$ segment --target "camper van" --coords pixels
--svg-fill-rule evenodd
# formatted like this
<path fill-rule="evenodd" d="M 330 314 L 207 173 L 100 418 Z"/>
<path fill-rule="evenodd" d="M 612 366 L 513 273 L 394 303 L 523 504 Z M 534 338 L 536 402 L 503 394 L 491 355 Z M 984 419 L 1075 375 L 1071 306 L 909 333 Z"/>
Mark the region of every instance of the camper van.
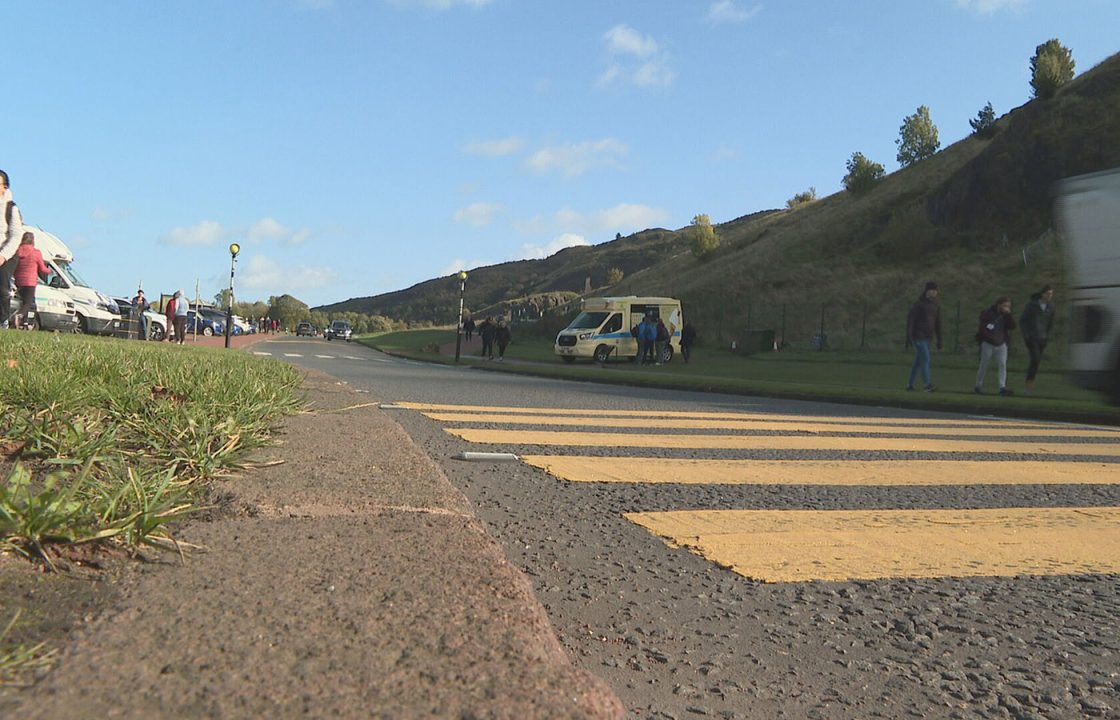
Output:
<path fill-rule="evenodd" d="M 671 297 L 615 297 L 591 298 L 583 300 L 580 314 L 555 339 L 554 352 L 565 361 L 572 364 L 578 357 L 591 358 L 603 364 L 612 357 L 633 359 L 637 357 L 638 345 L 633 331 L 647 313 L 663 320 L 670 334 L 670 341 L 664 345 L 659 362 L 666 363 L 671 360 L 679 343 L 683 319 L 680 301 Z"/>
<path fill-rule="evenodd" d="M 81 279 L 72 266 L 74 255 L 58 237 L 35 226 L 25 225 L 23 230 L 32 232 L 35 237 L 35 246 L 41 251 L 44 261 L 52 271 L 48 284 L 73 300 L 78 320 L 78 331 L 89 334 L 112 335 L 120 329 L 121 319 L 119 309 L 109 297 L 91 287 Z"/>
<path fill-rule="evenodd" d="M 1120 404 L 1120 241 L 1120 167 L 1112 170 L 1065 179 L 1056 185 L 1055 215 L 1071 262 L 1072 278 L 1069 301 L 1072 312 L 1071 345 L 1071 364 L 1074 382 L 1084 387 L 1109 393 L 1113 402 Z"/>

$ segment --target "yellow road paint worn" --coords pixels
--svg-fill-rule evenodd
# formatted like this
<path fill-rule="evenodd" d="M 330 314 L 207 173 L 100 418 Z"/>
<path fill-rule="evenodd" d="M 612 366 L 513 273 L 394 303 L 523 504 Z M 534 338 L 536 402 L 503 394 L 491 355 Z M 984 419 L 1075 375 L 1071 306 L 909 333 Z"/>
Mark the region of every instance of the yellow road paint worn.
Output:
<path fill-rule="evenodd" d="M 1031 461 L 933 461 L 911 460 L 884 461 L 752 460 L 704 460 L 620 457 L 554 456 L 529 455 L 520 457 L 525 463 L 540 468 L 561 479 L 576 482 L 772 485 L 778 484 L 795 485 L 890 486 L 1012 484 L 1120 484 L 1120 464 Z"/>
<path fill-rule="evenodd" d="M 977 426 L 961 426 L 955 430 L 946 430 L 943 426 L 913 425 L 904 420 L 893 423 L 795 423 L 791 421 L 771 422 L 761 419 L 645 418 L 640 420 L 612 417 L 537 416 L 533 415 L 431 412 L 425 411 L 423 415 L 438 422 L 487 423 L 509 425 L 546 425 L 600 428 L 642 428 L 778 431 L 788 433 L 874 433 L 881 434 L 942 436 L 946 437 L 974 435 L 981 429 Z M 1038 436 L 1053 437 L 1120 438 L 1115 431 L 1098 429 L 1008 426 L 993 423 L 982 426 L 985 434 L 1012 437 L 1027 437 Z"/>
<path fill-rule="evenodd" d="M 522 415 L 577 416 L 595 419 L 603 417 L 621 417 L 648 418 L 652 417 L 743 420 L 752 419 L 776 422 L 814 422 L 836 424 L 860 423 L 865 424 L 899 424 L 956 427 L 1040 427 L 1067 428 L 1076 426 L 1058 423 L 1011 422 L 994 419 L 952 419 L 892 418 L 869 416 L 819 416 L 739 412 L 701 412 L 657 410 L 651 411 L 630 410 L 554 408 L 542 408 L 507 406 L 492 407 L 484 406 L 398 402 L 397 406 L 424 412 L 456 412 L 517 414 Z M 1120 428 L 1111 429 L 1113 434 L 1120 435 Z M 1105 431 L 1110 428 L 1097 428 Z"/>
<path fill-rule="evenodd" d="M 1098 456 L 1120 456 L 1120 443 L 1053 443 L 1031 441 L 1009 442 L 1002 438 L 941 439 L 795 436 L 665 434 L 645 434 L 445 428 L 446 432 L 470 442 L 510 446 L 521 445 L 581 446 L 623 448 L 774 450 L 810 450 L 903 451 L 948 453 L 956 452 L 1028 454 L 1052 454 Z"/>
<path fill-rule="evenodd" d="M 1120 573 L 1120 507 L 1030 508 L 972 510 L 774 511 L 731 510 L 629 513 L 624 516 L 674 545 L 683 547 L 747 577 L 769 582 L 836 581 L 855 579 Z"/>

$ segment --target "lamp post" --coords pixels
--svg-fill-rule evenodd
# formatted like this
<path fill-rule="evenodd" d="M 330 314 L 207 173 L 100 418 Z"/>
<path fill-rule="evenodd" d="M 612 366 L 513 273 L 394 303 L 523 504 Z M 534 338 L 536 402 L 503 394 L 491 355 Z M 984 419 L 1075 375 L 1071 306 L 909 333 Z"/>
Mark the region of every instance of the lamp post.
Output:
<path fill-rule="evenodd" d="M 236 259 L 240 249 L 239 243 L 230 243 L 229 248 L 231 256 L 231 266 L 229 292 L 227 299 L 227 313 L 225 331 L 225 347 L 230 348 L 231 343 L 232 321 L 232 308 L 234 288 L 234 274 Z"/>
<path fill-rule="evenodd" d="M 458 363 L 460 359 L 461 345 L 463 330 L 463 317 L 464 303 L 465 285 L 468 274 L 466 271 L 461 271 L 457 274 L 460 281 L 460 297 L 458 319 L 456 343 L 455 362 Z"/>

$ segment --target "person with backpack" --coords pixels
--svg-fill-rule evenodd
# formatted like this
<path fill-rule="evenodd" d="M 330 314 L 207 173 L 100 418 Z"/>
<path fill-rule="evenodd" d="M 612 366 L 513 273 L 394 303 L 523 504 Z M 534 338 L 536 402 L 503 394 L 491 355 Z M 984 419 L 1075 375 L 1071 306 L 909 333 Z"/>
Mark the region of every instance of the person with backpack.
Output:
<path fill-rule="evenodd" d="M 639 353 L 638 360 L 640 364 L 644 365 L 653 362 L 653 354 L 657 336 L 657 326 L 653 319 L 653 313 L 647 313 L 646 315 L 638 326 L 638 341 Z"/>
<path fill-rule="evenodd" d="M 655 350 L 654 359 L 656 365 L 661 365 L 664 356 L 666 343 L 669 343 L 671 339 L 668 329 L 662 319 L 658 318 L 655 327 Z"/>
<path fill-rule="evenodd" d="M 997 360 L 999 387 L 999 395 L 1014 395 L 1013 391 L 1006 386 L 1008 349 L 1010 332 L 1017 326 L 1011 312 L 1011 299 L 1007 296 L 999 296 L 991 306 L 980 313 L 978 330 L 976 337 L 980 345 L 980 363 L 973 392 L 980 394 L 987 369 L 993 357 Z"/>
<path fill-rule="evenodd" d="M 23 220 L 20 210 L 13 200 L 9 185 L 9 178 L 6 172 L 0 169 L 0 203 L 3 207 L 0 229 L 0 329 L 8 328 L 13 312 L 11 306 L 10 288 L 16 263 L 13 259 L 21 246 L 23 235 Z"/>
<path fill-rule="evenodd" d="M 1054 293 L 1052 286 L 1047 284 L 1031 297 L 1020 318 L 1020 326 L 1030 358 L 1025 381 L 1026 393 L 1033 392 L 1036 377 L 1044 350 L 1053 324 L 1055 309 L 1052 301 Z"/>
<path fill-rule="evenodd" d="M 31 232 L 24 232 L 22 237 L 21 244 L 13 261 L 16 265 L 14 276 L 20 300 L 19 310 L 14 319 L 14 325 L 16 329 L 20 329 L 28 314 L 34 308 L 36 287 L 40 276 L 45 277 L 51 273 L 50 269 L 43 260 L 41 252 L 34 245 L 35 235 Z"/>

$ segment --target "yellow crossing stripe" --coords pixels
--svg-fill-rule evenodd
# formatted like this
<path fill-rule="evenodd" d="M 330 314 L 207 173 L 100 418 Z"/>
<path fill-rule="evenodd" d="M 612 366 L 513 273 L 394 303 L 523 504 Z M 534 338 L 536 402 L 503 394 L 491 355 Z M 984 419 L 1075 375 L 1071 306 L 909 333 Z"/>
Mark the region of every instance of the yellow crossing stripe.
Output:
<path fill-rule="evenodd" d="M 539 445 L 623 448 L 782 450 L 906 451 L 947 453 L 966 452 L 1028 454 L 1051 454 L 1120 457 L 1120 443 L 1063 443 L 1028 441 L 1011 443 L 1003 438 L 942 439 L 865 437 L 777 436 L 746 435 L 646 434 L 530 431 L 486 429 L 444 428 L 446 432 L 470 442 L 511 446 L 516 445 Z"/>
<path fill-rule="evenodd" d="M 778 485 L 908 486 L 929 485 L 1091 484 L 1120 484 L 1120 464 L 1031 461 L 948 461 L 902 460 L 893 461 L 665 459 L 638 457 L 547 456 L 529 455 L 520 457 L 527 464 L 540 468 L 561 479 L 576 482 Z"/>
<path fill-rule="evenodd" d="M 1120 507 L 1089 508 L 1030 508 L 975 510 L 770 511 L 743 510 L 630 513 L 624 517 L 666 539 L 672 546 L 681 546 L 745 576 L 769 582 L 838 581 L 853 579 L 1120 573 Z"/>
<path fill-rule="evenodd" d="M 778 422 L 809 422 L 845 425 L 853 423 L 865 424 L 916 425 L 955 427 L 1036 427 L 1069 428 L 1074 426 L 1057 423 L 1012 422 L 994 419 L 952 419 L 890 418 L 875 416 L 859 416 L 845 417 L 833 415 L 823 416 L 765 413 L 682 411 L 655 410 L 651 411 L 632 410 L 553 408 L 542 408 L 507 406 L 492 407 L 467 405 L 396 402 L 396 406 L 427 412 L 498 413 L 506 414 L 560 416 L 577 416 L 590 418 L 615 417 L 652 418 L 650 417 L 740 420 L 756 420 Z M 1110 430 L 1115 435 L 1120 435 L 1120 428 Z M 1110 428 L 1097 428 L 1106 431 Z"/>
<path fill-rule="evenodd" d="M 514 414 L 454 413 L 424 411 L 423 415 L 439 422 L 521 425 L 570 426 L 597 428 L 748 430 L 794 433 L 869 433 L 899 435 L 919 435 L 947 437 L 976 434 L 981 427 L 987 434 L 1012 437 L 1051 436 L 1120 439 L 1115 430 L 1072 427 L 1065 428 L 1010 425 L 993 422 L 982 426 L 970 425 L 957 426 L 956 431 L 939 429 L 952 426 L 913 425 L 908 421 L 853 423 L 796 423 L 791 421 L 769 422 L 763 419 L 635 418 L 606 417 L 546 416 Z"/>

